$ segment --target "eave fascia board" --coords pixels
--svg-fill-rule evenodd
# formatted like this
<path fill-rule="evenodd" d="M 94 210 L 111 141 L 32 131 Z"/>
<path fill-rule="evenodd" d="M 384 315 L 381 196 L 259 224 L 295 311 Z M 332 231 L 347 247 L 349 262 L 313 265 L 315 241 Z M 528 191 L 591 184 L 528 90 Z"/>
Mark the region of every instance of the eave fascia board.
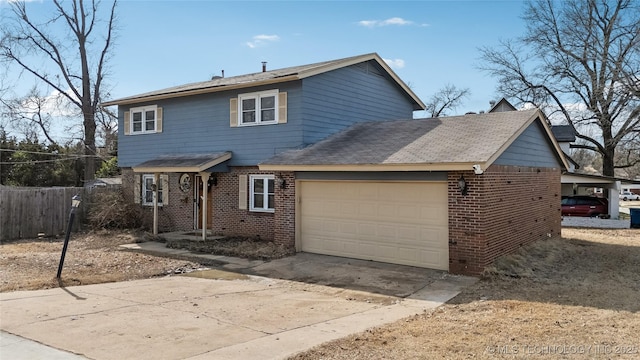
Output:
<path fill-rule="evenodd" d="M 473 171 L 472 165 L 481 165 L 482 169 L 486 169 L 486 163 L 482 162 L 477 162 L 473 163 L 444 163 L 422 164 L 374 164 L 352 165 L 288 165 L 258 164 L 259 170 L 272 171 L 317 171 L 370 172 L 417 171 Z"/>

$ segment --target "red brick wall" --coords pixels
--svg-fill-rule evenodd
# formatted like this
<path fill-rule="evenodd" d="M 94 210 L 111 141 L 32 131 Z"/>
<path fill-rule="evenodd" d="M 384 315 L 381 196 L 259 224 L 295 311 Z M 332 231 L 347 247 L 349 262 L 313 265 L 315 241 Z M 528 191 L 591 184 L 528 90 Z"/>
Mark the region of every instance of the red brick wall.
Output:
<path fill-rule="evenodd" d="M 276 185 L 276 213 L 252 212 L 248 210 L 240 210 L 238 206 L 239 187 L 238 174 L 270 174 L 269 172 L 259 171 L 257 167 L 234 167 L 227 173 L 213 173 L 211 177 L 217 177 L 217 184 L 209 189 L 209 201 L 212 210 L 208 220 L 208 228 L 212 229 L 215 234 L 249 236 L 271 241 L 276 240 L 280 243 L 294 245 L 294 219 L 295 183 L 292 173 L 284 173 L 287 185 L 286 189 L 281 189 Z M 179 178 L 181 173 L 169 174 L 169 204 L 159 208 L 159 232 L 176 231 L 188 231 L 194 228 L 193 208 L 194 194 L 193 189 L 185 193 L 179 189 Z M 122 169 L 123 179 L 123 190 L 126 196 L 133 198 L 134 194 L 134 173 L 130 169 Z M 283 220 L 277 239 L 274 235 L 274 220 L 277 215 Z M 144 206 L 145 211 L 152 215 L 152 208 Z M 192 178 L 192 184 L 195 184 L 195 174 L 191 174 Z"/>
<path fill-rule="evenodd" d="M 292 249 L 295 248 L 295 189 L 295 175 L 291 172 L 276 173 L 276 178 L 281 177 L 285 180 L 285 189 L 280 188 L 276 181 L 275 206 L 274 243 L 284 245 Z"/>
<path fill-rule="evenodd" d="M 476 175 L 472 172 L 449 172 L 449 204 L 450 272 L 474 275 L 478 275 L 499 256 L 511 253 L 520 247 L 536 240 L 560 235 L 561 227 L 560 204 L 561 194 L 560 169 L 505 166 L 492 165 L 483 175 Z M 462 196 L 458 187 L 458 179 L 462 173 L 469 187 L 468 196 Z"/>
<path fill-rule="evenodd" d="M 238 175 L 265 174 L 272 174 L 272 172 L 259 171 L 257 167 L 234 167 L 227 173 L 217 173 L 217 186 L 212 188 L 213 213 L 213 230 L 215 234 L 248 236 L 270 241 L 274 241 L 274 213 L 253 212 L 248 209 L 243 210 L 239 209 L 239 188 Z M 249 196 L 249 192 L 247 188 L 247 196 Z M 278 190 L 276 188 L 276 200 Z"/>
<path fill-rule="evenodd" d="M 449 236 L 449 271 L 458 274 L 477 274 L 482 272 L 484 264 L 483 253 L 486 247 L 485 224 L 483 220 L 482 203 L 483 182 L 481 177 L 474 175 L 473 171 L 465 172 L 449 172 L 448 177 Z M 468 194 L 463 196 L 457 184 L 462 174 L 468 187 Z"/>

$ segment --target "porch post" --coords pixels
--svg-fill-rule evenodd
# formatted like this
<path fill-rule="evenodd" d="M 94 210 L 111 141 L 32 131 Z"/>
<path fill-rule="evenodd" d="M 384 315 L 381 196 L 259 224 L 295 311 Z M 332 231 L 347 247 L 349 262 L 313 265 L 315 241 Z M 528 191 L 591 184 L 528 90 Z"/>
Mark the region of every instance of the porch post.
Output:
<path fill-rule="evenodd" d="M 199 172 L 202 180 L 203 188 L 202 195 L 203 193 L 202 204 L 202 241 L 206 240 L 207 222 L 207 216 L 208 216 L 207 212 L 208 206 L 207 208 L 208 188 L 208 181 L 211 173 L 205 172 Z"/>
<path fill-rule="evenodd" d="M 154 235 L 158 235 L 158 202 L 159 182 L 160 174 L 156 172 L 154 175 L 153 201 L 153 233 Z"/>

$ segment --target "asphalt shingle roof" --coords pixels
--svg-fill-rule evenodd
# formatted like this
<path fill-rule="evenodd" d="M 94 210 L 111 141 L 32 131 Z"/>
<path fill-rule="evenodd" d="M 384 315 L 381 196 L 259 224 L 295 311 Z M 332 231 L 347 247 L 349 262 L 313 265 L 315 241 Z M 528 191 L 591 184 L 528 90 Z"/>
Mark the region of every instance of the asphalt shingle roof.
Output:
<path fill-rule="evenodd" d="M 191 83 L 162 89 L 104 102 L 102 105 L 106 106 L 122 104 L 128 104 L 161 98 L 184 96 L 196 93 L 204 93 L 220 91 L 236 88 L 241 88 L 264 84 L 274 83 L 280 81 L 291 81 L 314 75 L 342 67 L 373 60 L 379 63 L 391 77 L 414 101 L 416 109 L 424 109 L 424 104 L 411 90 L 384 62 L 377 53 L 372 53 L 339 59 L 260 72 L 228 77 L 217 77 L 207 81 Z"/>
<path fill-rule="evenodd" d="M 359 123 L 304 149 L 287 151 L 277 155 L 265 161 L 260 165 L 354 165 L 468 163 L 485 163 L 511 143 L 535 117 L 539 110 L 533 110 L 502 112 L 435 118 Z"/>
<path fill-rule="evenodd" d="M 135 168 L 184 168 L 188 167 L 203 170 L 218 163 L 223 159 L 231 157 L 231 152 L 218 152 L 220 153 L 202 154 L 188 154 L 162 155 L 156 158 L 144 162 L 133 167 Z"/>

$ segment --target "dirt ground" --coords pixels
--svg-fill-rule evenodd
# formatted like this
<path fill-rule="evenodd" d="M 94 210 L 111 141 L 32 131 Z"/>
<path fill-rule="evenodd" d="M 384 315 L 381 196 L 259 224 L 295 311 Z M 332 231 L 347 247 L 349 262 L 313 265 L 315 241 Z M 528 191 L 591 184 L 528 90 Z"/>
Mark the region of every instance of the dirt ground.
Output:
<path fill-rule="evenodd" d="M 68 286 L 123 281 L 182 273 L 201 268 L 199 263 L 158 257 L 120 250 L 118 246 L 144 240 L 144 234 L 133 232 L 114 232 L 104 231 L 98 232 L 72 234 L 65 257 L 60 284 L 56 278 L 57 271 L 65 238 L 50 238 L 21 240 L 4 242 L 0 245 L 0 292 L 43 289 L 57 287 L 61 285 Z"/>
<path fill-rule="evenodd" d="M 563 239 L 546 240 L 524 248 L 517 254 L 503 258 L 490 269 L 482 280 L 439 308 L 389 325 L 328 343 L 296 356 L 291 359 L 470 359 L 517 358 L 539 359 L 548 358 L 640 358 L 640 230 L 563 229 Z M 201 264 L 118 250 L 118 245 L 142 240 L 141 234 L 122 232 L 101 232 L 73 235 L 66 258 L 62 277 L 64 286 L 138 279 L 187 272 L 200 268 Z M 0 245 L 0 291 L 31 290 L 60 286 L 55 278 L 63 242 L 62 238 L 14 241 Z"/>

